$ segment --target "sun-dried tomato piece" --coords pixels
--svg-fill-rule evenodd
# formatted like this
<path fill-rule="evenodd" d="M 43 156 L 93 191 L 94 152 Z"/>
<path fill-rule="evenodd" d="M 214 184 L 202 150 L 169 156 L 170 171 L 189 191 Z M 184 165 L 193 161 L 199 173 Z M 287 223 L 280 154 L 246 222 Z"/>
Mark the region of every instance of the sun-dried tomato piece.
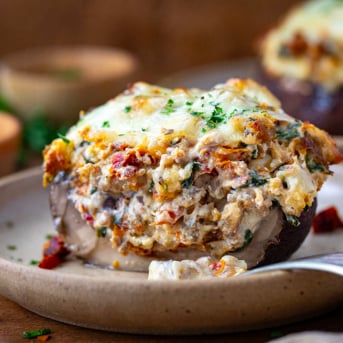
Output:
<path fill-rule="evenodd" d="M 337 229 L 342 228 L 343 228 L 343 223 L 339 217 L 337 210 L 334 206 L 332 206 L 318 213 L 315 217 L 313 221 L 313 232 L 317 234 L 331 232 Z"/>
<path fill-rule="evenodd" d="M 60 236 L 55 236 L 52 238 L 44 244 L 43 251 L 43 257 L 42 261 L 38 264 L 38 267 L 45 269 L 52 269 L 56 267 L 61 264 L 64 260 L 65 257 L 69 254 L 69 250 L 64 246 L 64 243 Z"/>

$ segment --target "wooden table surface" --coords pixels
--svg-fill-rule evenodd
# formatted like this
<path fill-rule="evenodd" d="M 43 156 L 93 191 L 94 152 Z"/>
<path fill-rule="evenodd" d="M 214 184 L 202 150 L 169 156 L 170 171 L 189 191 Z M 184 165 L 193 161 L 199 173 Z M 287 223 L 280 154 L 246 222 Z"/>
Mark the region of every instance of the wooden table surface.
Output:
<path fill-rule="evenodd" d="M 343 332 L 343 305 L 335 310 L 312 319 L 280 327 L 251 332 L 216 335 L 211 337 L 207 336 L 142 336 L 111 333 L 81 328 L 60 323 L 53 320 L 47 319 L 32 313 L 22 308 L 18 305 L 0 296 L 0 343 L 35 342 L 38 340 L 26 340 L 20 337 L 23 331 L 38 329 L 46 327 L 50 328 L 52 332 L 49 342 L 62 342 L 83 343 L 87 342 L 98 343 L 118 342 L 122 343 L 143 342 L 185 342 L 189 343 L 194 342 L 228 342 L 232 343 L 255 342 L 266 342 L 277 336 L 297 332 L 318 330 L 322 331 L 339 332 Z"/>

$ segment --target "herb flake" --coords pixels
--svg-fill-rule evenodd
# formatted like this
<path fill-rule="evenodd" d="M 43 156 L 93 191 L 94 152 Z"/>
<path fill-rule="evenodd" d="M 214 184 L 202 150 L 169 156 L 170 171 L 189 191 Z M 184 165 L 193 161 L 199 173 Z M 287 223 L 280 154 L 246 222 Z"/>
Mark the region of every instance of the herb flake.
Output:
<path fill-rule="evenodd" d="M 311 173 L 314 173 L 318 171 L 321 172 L 327 172 L 327 168 L 323 165 L 322 164 L 315 161 L 314 156 L 311 154 L 307 154 L 305 160 L 306 160 L 306 164 L 308 169 Z"/>
<path fill-rule="evenodd" d="M 127 106 L 124 108 L 124 112 L 127 113 L 129 113 L 131 111 L 132 107 L 131 106 Z"/>
<path fill-rule="evenodd" d="M 165 107 L 161 112 L 163 114 L 169 114 L 175 111 L 174 107 L 173 109 L 174 103 L 173 99 L 170 98 L 170 100 L 169 98 Z"/>
<path fill-rule="evenodd" d="M 266 178 L 262 178 L 255 170 L 251 170 L 250 173 L 250 179 L 248 183 L 248 186 L 254 187 L 258 187 L 263 185 L 268 182 L 268 179 Z"/>
<path fill-rule="evenodd" d="M 200 168 L 201 167 L 201 163 L 196 161 L 193 161 L 192 164 L 192 169 L 190 177 L 184 180 L 181 185 L 183 189 L 184 188 L 187 188 L 191 186 L 194 180 L 195 174 Z"/>
<path fill-rule="evenodd" d="M 287 141 L 295 138 L 300 136 L 299 130 L 298 130 L 301 125 L 301 122 L 299 121 L 295 121 L 294 123 L 290 123 L 286 128 L 280 127 L 279 126 L 276 130 L 276 138 L 280 141 Z"/>
<path fill-rule="evenodd" d="M 107 233 L 107 227 L 103 227 L 99 228 L 96 232 L 96 234 L 98 238 L 102 238 L 106 237 Z"/>
<path fill-rule="evenodd" d="M 110 128 L 110 124 L 109 121 L 105 121 L 102 123 L 102 127 L 105 128 Z"/>
<path fill-rule="evenodd" d="M 297 217 L 293 215 L 285 214 L 286 219 L 289 224 L 295 227 L 299 227 L 301 223 L 300 224 L 300 220 Z"/>
<path fill-rule="evenodd" d="M 58 132 L 57 134 L 58 138 L 62 139 L 66 144 L 69 144 L 70 142 L 70 140 L 64 135 Z"/>
<path fill-rule="evenodd" d="M 253 239 L 253 232 L 249 229 L 247 229 L 244 234 L 244 242 L 242 246 L 235 250 L 234 251 L 234 252 L 238 252 L 243 250 L 244 249 L 250 244 Z"/>
<path fill-rule="evenodd" d="M 25 339 L 31 339 L 36 338 L 40 336 L 46 335 L 51 333 L 51 329 L 49 328 L 44 328 L 42 329 L 29 331 L 25 331 L 22 333 L 22 337 Z"/>

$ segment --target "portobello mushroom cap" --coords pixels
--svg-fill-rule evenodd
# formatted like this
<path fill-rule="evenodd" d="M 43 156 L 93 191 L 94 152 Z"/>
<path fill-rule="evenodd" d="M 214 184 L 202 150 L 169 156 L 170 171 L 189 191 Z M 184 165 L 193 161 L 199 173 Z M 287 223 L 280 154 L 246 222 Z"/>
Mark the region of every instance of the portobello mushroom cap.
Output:
<path fill-rule="evenodd" d="M 73 254 L 83 259 L 90 264 L 102 267 L 111 267 L 114 260 L 119 262 L 120 269 L 132 271 L 147 271 L 151 260 L 164 260 L 171 259 L 175 260 L 194 259 L 207 255 L 209 253 L 191 248 L 181 248 L 176 252 L 172 251 L 156 252 L 150 256 L 141 256 L 131 253 L 123 255 L 113 248 L 109 239 L 98 239 L 93 228 L 83 219 L 72 203 L 67 197 L 69 181 L 61 173 L 50 186 L 50 206 L 55 228 Z M 279 206 L 273 206 L 267 216 L 261 220 L 252 240 L 245 247 L 228 253 L 246 262 L 249 269 L 266 264 L 274 263 L 288 259 L 300 246 L 309 232 L 316 211 L 317 203 L 316 198 L 311 207 L 303 211 L 299 218 L 294 218 L 294 222 L 289 221 Z"/>
<path fill-rule="evenodd" d="M 285 111 L 292 114 L 295 118 L 310 122 L 332 134 L 343 135 L 343 121 L 341 117 L 343 110 L 343 62 L 342 53 L 343 5 L 342 1 L 326 0 L 310 0 L 296 5 L 289 10 L 284 17 L 269 30 L 261 40 L 260 51 L 260 63 L 257 80 L 268 87 L 276 96 L 280 100 Z"/>

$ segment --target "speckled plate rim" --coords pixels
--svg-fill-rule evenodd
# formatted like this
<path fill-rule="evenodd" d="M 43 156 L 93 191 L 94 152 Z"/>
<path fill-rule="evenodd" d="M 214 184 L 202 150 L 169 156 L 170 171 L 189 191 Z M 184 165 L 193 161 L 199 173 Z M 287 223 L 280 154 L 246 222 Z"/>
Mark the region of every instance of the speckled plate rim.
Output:
<path fill-rule="evenodd" d="M 27 242 L 27 249 L 34 249 L 39 252 L 44 238 L 39 228 L 45 227 L 50 232 L 52 223 L 48 221 L 47 191 L 41 187 L 41 170 L 36 168 L 31 170 L 0 179 L 0 294 L 28 309 L 43 316 L 67 323 L 85 327 L 119 332 L 149 334 L 194 334 L 242 331 L 284 324 L 313 316 L 336 306 L 343 301 L 342 279 L 336 276 L 317 272 L 273 272 L 267 274 L 233 278 L 228 280 L 194 281 L 171 282 L 167 281 L 148 281 L 146 273 L 140 273 L 113 271 L 85 267 L 78 261 L 71 261 L 54 270 L 43 270 L 12 258 L 4 245 L 8 234 Z M 11 211 L 15 212 L 20 207 L 23 213 L 18 214 L 18 226 L 6 228 L 4 224 L 7 214 L 11 218 Z"/>

